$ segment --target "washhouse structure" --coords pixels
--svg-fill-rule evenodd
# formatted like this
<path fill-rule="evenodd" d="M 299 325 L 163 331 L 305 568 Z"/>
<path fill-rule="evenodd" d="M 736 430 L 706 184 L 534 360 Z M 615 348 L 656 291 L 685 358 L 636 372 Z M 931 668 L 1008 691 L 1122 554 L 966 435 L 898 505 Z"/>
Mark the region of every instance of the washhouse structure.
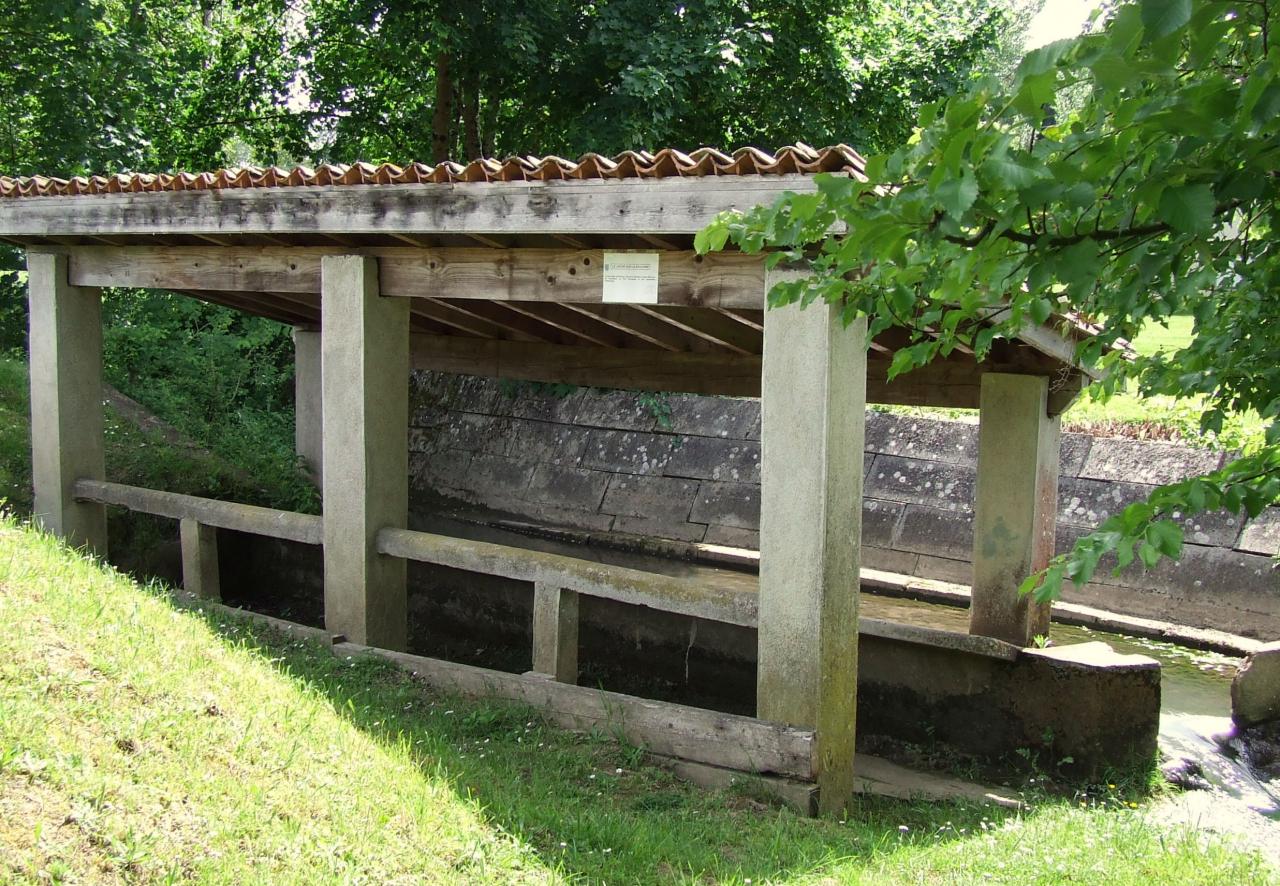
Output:
<path fill-rule="evenodd" d="M 186 586 L 194 592 L 217 596 L 217 526 L 323 546 L 325 627 L 333 642 L 398 651 L 405 647 L 407 559 L 528 581 L 534 593 L 534 673 L 509 674 L 400 653 L 425 680 L 451 688 L 523 699 L 578 727 L 621 718 L 627 736 L 653 751 L 697 764 L 785 777 L 806 784 L 822 810 L 842 807 L 852 791 L 865 403 L 980 408 L 981 418 L 970 632 L 1024 646 L 1047 629 L 1048 610 L 1018 597 L 1018 582 L 1053 554 L 1060 415 L 1087 380 L 1073 356 L 1082 329 L 1059 318 L 996 344 L 983 362 L 964 351 L 888 382 L 885 371 L 904 336 L 893 330 L 866 342 L 865 320 L 845 328 L 830 305 L 765 310 L 772 275 L 759 254 L 694 254 L 692 236 L 718 213 L 813 189 L 815 172 L 860 176 L 862 158 L 843 145 L 816 151 L 800 145 L 769 154 L 757 150 L 636 153 L 398 167 L 361 165 L 64 179 L 0 179 L 0 239 L 26 249 L 29 272 L 35 502 L 39 521 L 70 542 L 105 554 L 107 505 L 179 518 Z M 677 579 L 565 556 L 407 529 L 407 420 L 410 371 L 414 368 L 613 388 L 761 396 L 763 412 L 759 592 L 730 596 Z M 102 287 L 159 287 L 290 324 L 296 329 L 299 439 L 322 463 L 323 518 L 119 485 L 104 476 L 100 296 Z M 735 716 L 576 687 L 577 605 L 582 593 L 758 628 L 758 717 Z"/>

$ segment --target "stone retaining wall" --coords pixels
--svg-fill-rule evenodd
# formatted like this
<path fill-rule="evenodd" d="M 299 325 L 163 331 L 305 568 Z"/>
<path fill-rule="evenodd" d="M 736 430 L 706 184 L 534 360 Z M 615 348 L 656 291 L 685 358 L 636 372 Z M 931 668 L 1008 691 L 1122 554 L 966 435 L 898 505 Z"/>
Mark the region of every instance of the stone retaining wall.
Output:
<path fill-rule="evenodd" d="M 412 492 L 421 508 L 427 495 L 437 494 L 556 526 L 758 549 L 760 457 L 760 406 L 758 400 L 555 388 L 432 373 L 414 373 L 410 439 Z M 868 412 L 862 565 L 894 572 L 966 584 L 971 581 L 972 510 L 977 449 L 977 424 Z M 1280 575 L 1272 558 L 1280 551 L 1280 509 L 1273 508 L 1244 528 L 1234 516 L 1218 512 L 1186 521 L 1185 557 L 1145 573 L 1137 564 L 1116 577 L 1101 568 L 1094 584 L 1068 595 L 1068 599 L 1116 611 L 1270 639 L 1280 637 Z M 1219 467 L 1225 454 L 1167 444 L 1063 434 L 1057 544 L 1061 551 L 1116 510 L 1147 496 L 1153 486 Z"/>

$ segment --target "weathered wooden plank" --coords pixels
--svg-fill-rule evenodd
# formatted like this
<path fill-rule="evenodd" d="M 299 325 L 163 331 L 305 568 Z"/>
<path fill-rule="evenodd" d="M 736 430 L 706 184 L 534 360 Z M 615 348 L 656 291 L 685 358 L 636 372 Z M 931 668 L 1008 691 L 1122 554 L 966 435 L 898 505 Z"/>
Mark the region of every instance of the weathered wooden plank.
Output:
<path fill-rule="evenodd" d="M 411 363 L 416 368 L 503 378 L 637 390 L 677 391 L 736 396 L 758 396 L 760 385 L 760 357 L 724 353 L 680 353 L 637 348 L 595 348 L 523 342 L 414 334 L 411 338 Z"/>
<path fill-rule="evenodd" d="M 726 353 L 690 353 L 631 348 L 596 348 L 443 336 L 415 335 L 411 338 L 412 363 L 415 368 L 504 378 L 638 390 L 676 391 L 733 396 L 759 396 L 761 357 Z M 874 353 L 868 359 L 867 400 L 872 403 L 978 408 L 982 373 L 1001 369 L 1004 364 L 983 366 L 966 361 L 939 361 L 887 382 L 888 360 Z"/>
<path fill-rule="evenodd" d="M 376 543 L 378 552 L 391 556 L 523 581 L 542 583 L 589 595 L 666 611 L 745 626 L 754 626 L 756 619 L 756 594 L 705 586 L 692 580 L 545 552 L 403 529 L 385 528 L 378 533 Z"/>
<path fill-rule="evenodd" d="M 709 764 L 651 754 L 651 759 L 668 770 L 678 778 L 708 790 L 728 790 L 745 791 L 761 798 L 770 798 L 787 806 L 801 816 L 814 816 L 818 814 L 819 787 L 811 782 L 745 772 Z"/>
<path fill-rule="evenodd" d="M 292 235 L 355 234 L 695 234 L 723 210 L 748 208 L 773 201 L 787 191 L 810 192 L 817 188 L 811 175 L 784 175 L 612 180 L 577 180 L 376 186 L 282 187 L 0 200 L 0 236 L 209 234 L 213 235 L 284 234 Z"/>
<path fill-rule="evenodd" d="M 812 778 L 813 733 L 762 720 L 561 683 L 538 675 L 518 675 L 348 643 L 333 645 L 334 655 L 367 655 L 389 660 L 435 689 L 473 697 L 493 697 L 521 702 L 543 711 L 558 726 L 581 732 L 597 731 L 610 734 L 658 754 L 749 772 L 772 773 L 804 779 Z"/>
<path fill-rule="evenodd" d="M 289 293 L 320 293 L 320 263 L 323 255 L 346 254 L 370 255 L 379 258 L 380 292 L 390 296 L 516 301 L 601 303 L 603 298 L 603 250 L 375 247 L 365 248 L 213 246 L 125 247 L 63 247 L 68 252 L 72 285 Z M 763 308 L 763 258 L 734 253 L 699 256 L 690 251 L 661 252 L 658 297 L 660 304 L 756 309 Z"/>
<path fill-rule="evenodd" d="M 81 479 L 74 484 L 74 495 L 79 500 L 127 508 L 131 510 L 176 519 L 190 518 L 210 526 L 317 545 L 322 543 L 322 519 L 317 516 L 155 490 L 109 482 Z"/>

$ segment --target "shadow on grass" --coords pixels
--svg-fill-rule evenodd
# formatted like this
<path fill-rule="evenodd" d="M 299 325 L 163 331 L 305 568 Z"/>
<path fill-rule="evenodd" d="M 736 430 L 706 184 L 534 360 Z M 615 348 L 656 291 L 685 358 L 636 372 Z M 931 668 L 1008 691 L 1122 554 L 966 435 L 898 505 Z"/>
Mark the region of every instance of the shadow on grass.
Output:
<path fill-rule="evenodd" d="M 714 882 L 756 882 L 810 873 L 842 860 L 857 869 L 893 853 L 968 837 L 997 826 L 1013 813 L 994 806 L 907 802 L 859 796 L 842 821 L 806 819 L 755 797 L 747 790 L 705 793 L 646 763 L 643 752 L 604 735 L 575 735 L 547 725 L 537 711 L 511 703 L 468 700 L 438 694 L 387 662 L 370 659 L 338 659 L 317 642 L 300 640 L 260 624 L 210 609 L 192 609 L 171 599 L 172 604 L 199 614 L 215 632 L 259 655 L 282 674 L 328 699 L 334 709 L 393 754 L 408 748 L 415 764 L 428 779 L 445 778 L 459 796 L 477 802 L 489 822 L 532 847 L 547 864 L 588 879 L 615 882 L 669 882 L 675 878 L 702 878 Z"/>

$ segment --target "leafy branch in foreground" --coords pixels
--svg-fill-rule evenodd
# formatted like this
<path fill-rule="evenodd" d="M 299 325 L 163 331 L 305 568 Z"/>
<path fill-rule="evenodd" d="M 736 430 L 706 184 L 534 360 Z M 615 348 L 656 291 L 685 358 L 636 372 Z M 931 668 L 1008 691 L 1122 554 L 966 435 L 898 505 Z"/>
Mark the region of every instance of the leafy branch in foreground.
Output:
<path fill-rule="evenodd" d="M 894 325 L 910 330 L 909 343 L 895 354 L 888 375 L 905 373 L 963 345 L 983 359 L 996 337 L 1013 337 L 1026 323 L 1053 323 L 1065 312 L 1102 323 L 1101 332 L 1078 345 L 1077 358 L 1103 373 L 1093 392 L 1103 399 L 1132 386 L 1143 396 L 1166 395 L 1198 404 L 1202 432 L 1216 435 L 1228 413 L 1256 411 L 1266 425 L 1263 445 L 1212 474 L 1165 486 L 1110 519 L 1022 586 L 1043 600 L 1059 596 L 1064 580 L 1083 585 L 1108 553 L 1124 568 L 1137 557 L 1146 567 L 1182 553 L 1182 531 L 1173 518 L 1220 508 L 1253 516 L 1280 497 L 1280 248 L 1276 241 L 1280 188 L 1280 85 L 1274 0 L 1146 0 L 1116 6 L 1094 32 L 1028 53 L 1007 85 L 988 78 L 963 95 L 926 108 L 911 142 L 893 153 L 868 160 L 865 181 L 839 176 L 819 176 L 817 193 L 788 195 L 773 206 L 721 216 L 696 238 L 699 251 L 718 250 L 731 241 L 748 252 L 774 248 L 768 261 L 807 260 L 813 273 L 773 287 L 770 305 L 822 300 L 841 305 L 846 321 L 866 315 L 872 336 Z M 1183 348 L 1132 359 L 1121 345 L 1149 322 L 1164 322 L 1176 313 L 1193 317 L 1193 339 Z"/>

